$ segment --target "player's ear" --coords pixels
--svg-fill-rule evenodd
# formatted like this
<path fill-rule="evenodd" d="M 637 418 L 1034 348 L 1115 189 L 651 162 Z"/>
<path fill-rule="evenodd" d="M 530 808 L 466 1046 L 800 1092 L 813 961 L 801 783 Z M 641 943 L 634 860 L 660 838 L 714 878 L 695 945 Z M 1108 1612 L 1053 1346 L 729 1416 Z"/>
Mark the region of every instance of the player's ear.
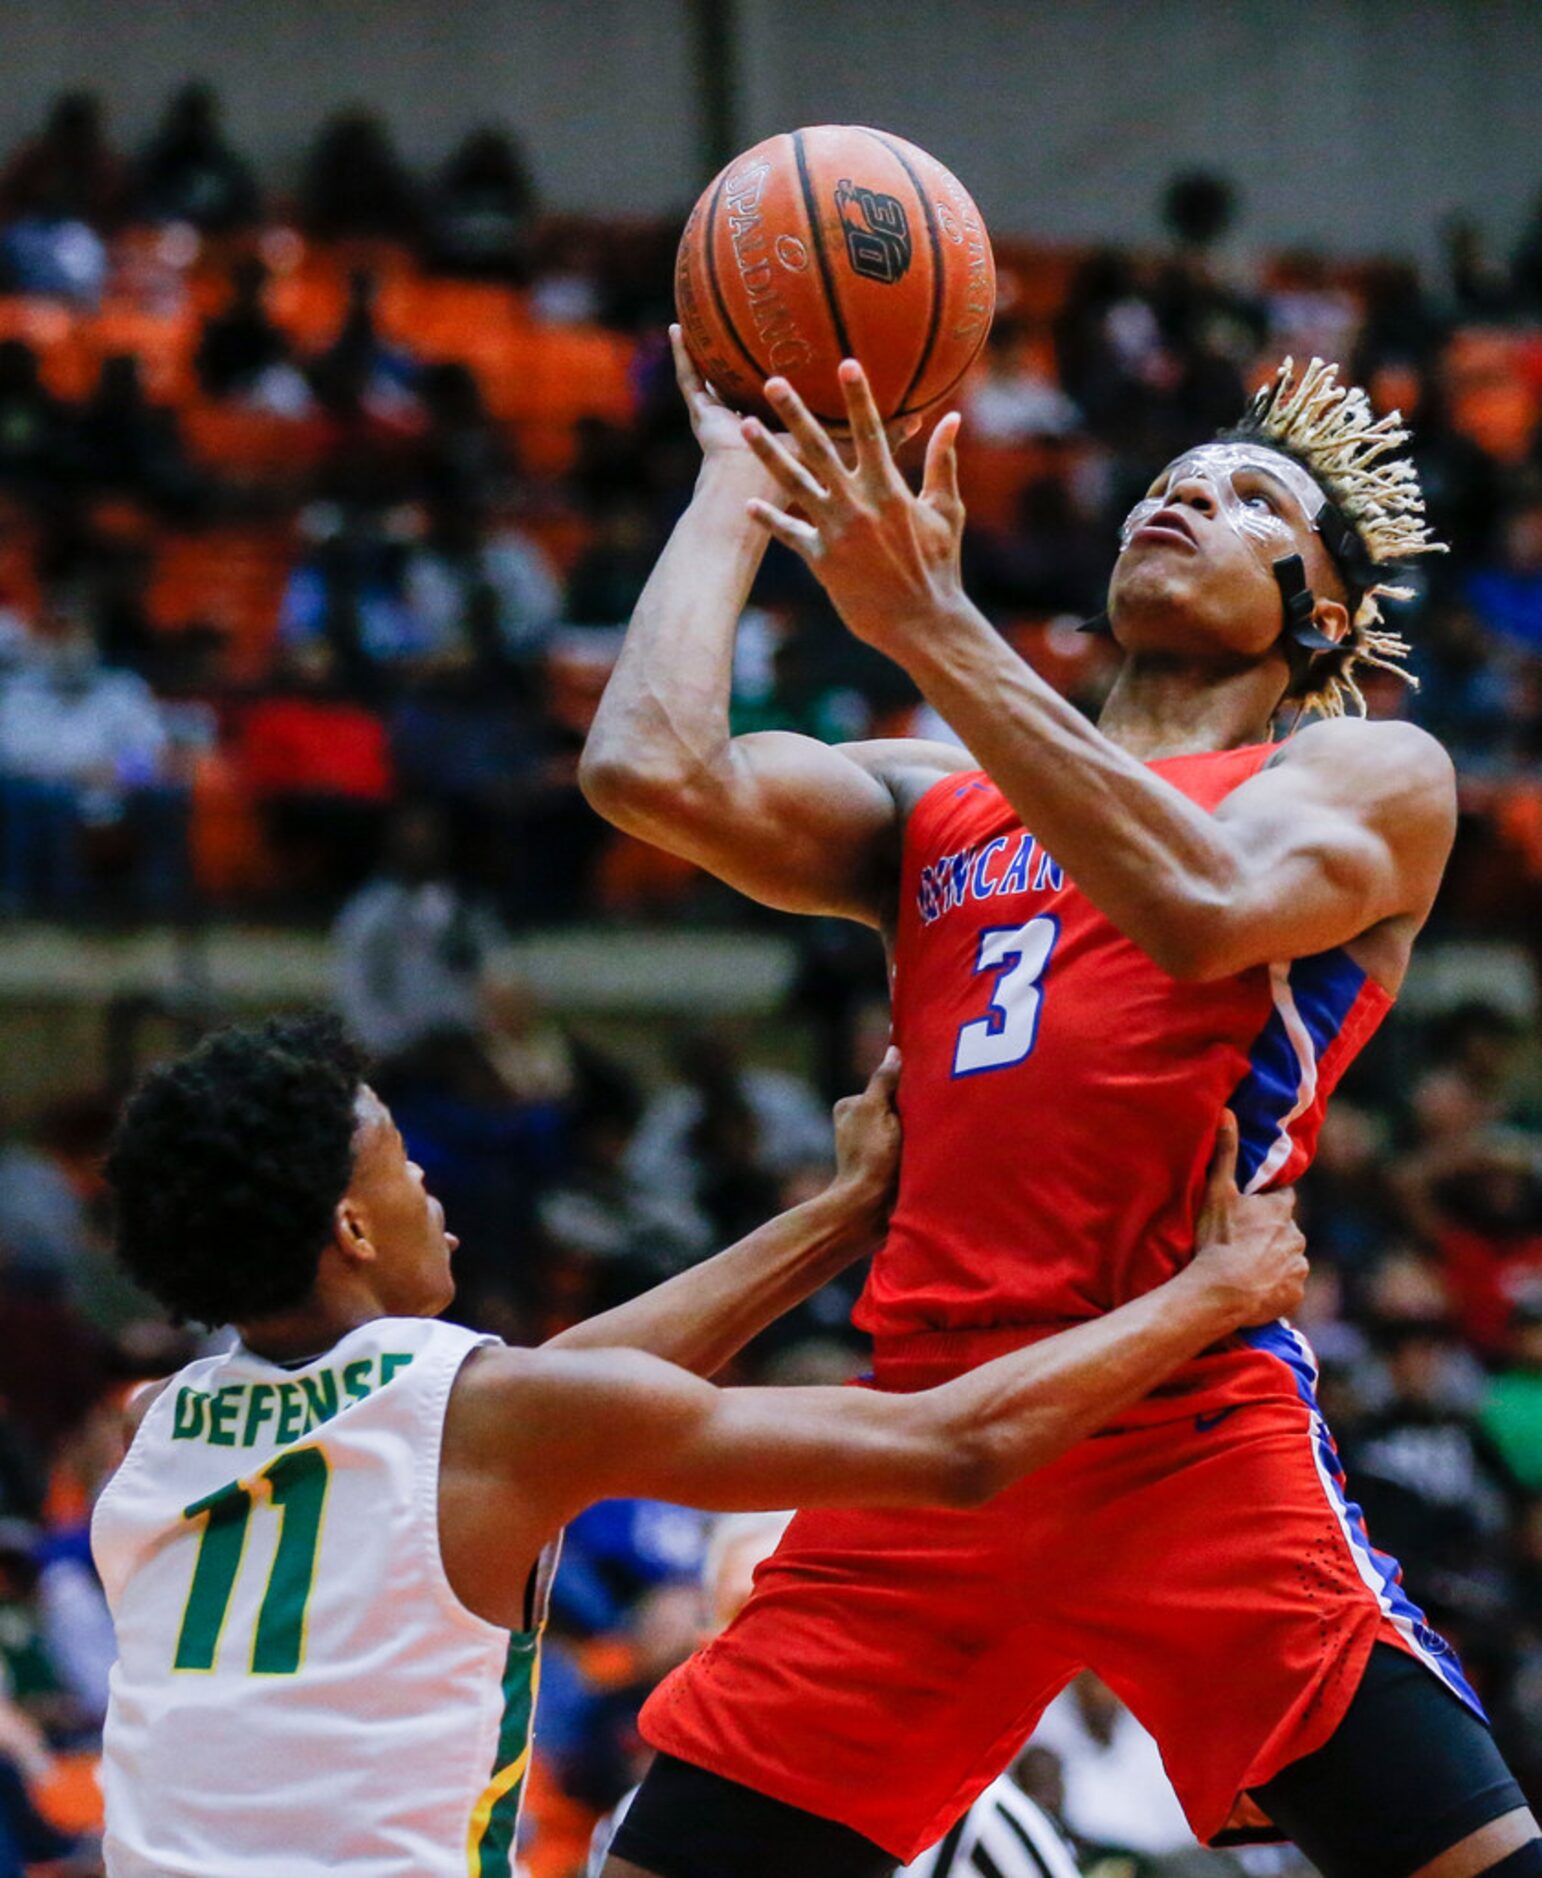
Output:
<path fill-rule="evenodd" d="M 372 1263 L 376 1256 L 376 1250 L 370 1237 L 367 1216 L 351 1196 L 345 1196 L 335 1207 L 333 1219 L 333 1243 L 350 1266 Z"/>
<path fill-rule="evenodd" d="M 1350 616 L 1347 607 L 1341 602 L 1328 598 L 1318 597 L 1314 606 L 1312 616 L 1312 624 L 1326 637 L 1341 645 L 1350 629 Z"/>

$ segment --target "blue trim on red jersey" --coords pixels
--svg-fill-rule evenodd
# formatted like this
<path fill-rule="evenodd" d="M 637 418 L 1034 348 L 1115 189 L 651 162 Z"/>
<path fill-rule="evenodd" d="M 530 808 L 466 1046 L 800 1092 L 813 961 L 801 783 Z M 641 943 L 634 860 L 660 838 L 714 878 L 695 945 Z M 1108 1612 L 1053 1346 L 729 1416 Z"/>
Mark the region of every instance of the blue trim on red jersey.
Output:
<path fill-rule="evenodd" d="M 1349 1498 L 1347 1475 L 1316 1399 L 1317 1365 L 1309 1345 L 1300 1332 L 1282 1320 L 1239 1333 L 1244 1343 L 1284 1363 L 1291 1373 L 1299 1397 L 1312 1416 L 1311 1437 L 1315 1446 L 1318 1471 L 1362 1577 L 1401 1636 L 1426 1666 L 1485 1723 L 1488 1719 L 1478 1697 L 1468 1683 L 1452 1646 L 1433 1628 L 1405 1591 L 1399 1562 L 1372 1544 L 1361 1508 Z"/>
<path fill-rule="evenodd" d="M 1299 1100 L 1304 1078 L 1303 1067 L 1277 1002 L 1249 1054 L 1249 1068 L 1227 1102 L 1238 1120 L 1240 1135 L 1238 1185 L 1245 1189 L 1278 1142 L 1283 1125 Z M 1291 995 L 1319 1065 L 1342 1026 L 1366 981 L 1366 974 L 1341 947 L 1291 962 L 1287 975 Z"/>

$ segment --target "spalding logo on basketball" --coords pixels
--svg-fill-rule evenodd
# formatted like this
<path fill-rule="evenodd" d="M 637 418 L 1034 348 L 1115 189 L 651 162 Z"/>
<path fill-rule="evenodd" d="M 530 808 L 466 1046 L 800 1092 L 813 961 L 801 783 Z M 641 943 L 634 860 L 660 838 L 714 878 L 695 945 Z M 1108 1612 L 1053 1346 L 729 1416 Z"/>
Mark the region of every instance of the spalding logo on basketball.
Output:
<path fill-rule="evenodd" d="M 846 415 L 836 368 L 849 355 L 862 360 L 880 411 L 888 418 L 932 412 L 948 398 L 986 341 L 995 306 L 995 270 L 988 237 L 975 204 L 954 176 L 926 152 L 882 130 L 820 125 L 770 137 L 729 163 L 698 200 L 684 229 L 676 261 L 675 300 L 687 347 L 704 376 L 731 407 L 769 417 L 762 386 L 773 373 L 787 376 L 816 416 L 839 425 Z"/>
<path fill-rule="evenodd" d="M 841 217 L 848 257 L 853 270 L 864 278 L 888 284 L 899 281 L 909 267 L 911 258 L 911 237 L 904 207 L 896 197 L 851 184 L 849 179 L 842 179 L 835 190 L 835 202 Z"/>

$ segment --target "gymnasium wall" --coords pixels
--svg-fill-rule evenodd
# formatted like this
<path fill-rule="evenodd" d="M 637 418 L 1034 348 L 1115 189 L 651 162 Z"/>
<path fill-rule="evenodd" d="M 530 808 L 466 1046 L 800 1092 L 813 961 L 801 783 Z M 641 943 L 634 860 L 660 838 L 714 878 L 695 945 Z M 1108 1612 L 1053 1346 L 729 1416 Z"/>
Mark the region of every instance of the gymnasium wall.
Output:
<path fill-rule="evenodd" d="M 1481 214 L 1506 243 L 1542 187 L 1542 4 L 1529 0 L 896 0 L 737 0 L 744 138 L 793 123 L 838 118 L 876 121 L 926 143 L 963 173 L 996 227 L 1075 239 L 1147 234 L 1159 181 L 1177 164 L 1212 163 L 1234 171 L 1248 192 L 1247 240 L 1432 252 L 1434 221 L 1458 207 Z M 548 202 L 590 211 L 668 210 L 698 178 L 687 0 L 76 0 L 34 5 L 0 6 L 0 147 L 34 122 L 40 102 L 65 83 L 93 85 L 109 97 L 120 132 L 136 139 L 171 82 L 197 72 L 224 88 L 236 136 L 276 175 L 288 175 L 322 112 L 361 97 L 385 110 L 410 157 L 431 162 L 469 121 L 500 116 L 524 131 Z"/>

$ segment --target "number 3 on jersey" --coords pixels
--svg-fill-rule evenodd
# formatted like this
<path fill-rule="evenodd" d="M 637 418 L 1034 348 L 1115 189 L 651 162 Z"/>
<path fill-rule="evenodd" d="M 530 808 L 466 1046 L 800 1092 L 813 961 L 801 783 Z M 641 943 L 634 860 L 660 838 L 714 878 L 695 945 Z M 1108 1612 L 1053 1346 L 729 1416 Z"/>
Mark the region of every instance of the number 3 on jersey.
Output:
<path fill-rule="evenodd" d="M 985 928 L 980 934 L 974 972 L 997 972 L 986 1017 L 963 1024 L 957 1035 L 952 1074 L 957 1077 L 1010 1066 L 1024 1061 L 1034 1049 L 1043 997 L 1042 982 L 1059 934 L 1059 922 L 1053 915 L 1040 915 L 1017 927 Z"/>

